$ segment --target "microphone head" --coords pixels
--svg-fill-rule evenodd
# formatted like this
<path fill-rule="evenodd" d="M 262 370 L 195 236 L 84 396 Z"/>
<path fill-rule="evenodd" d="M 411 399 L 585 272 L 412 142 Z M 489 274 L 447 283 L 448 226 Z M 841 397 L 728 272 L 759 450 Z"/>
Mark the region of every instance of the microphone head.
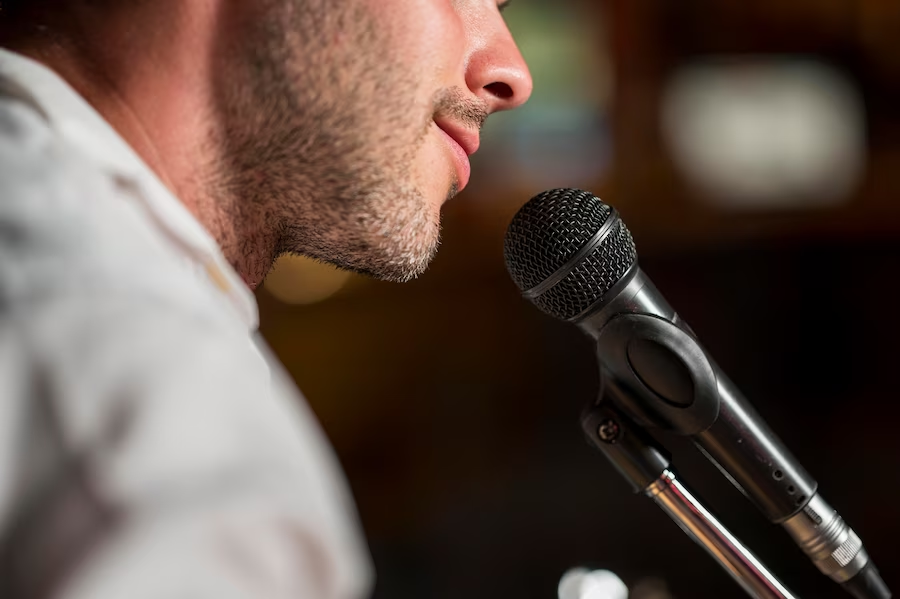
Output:
<path fill-rule="evenodd" d="M 576 318 L 597 302 L 628 273 L 637 261 L 637 254 L 631 234 L 619 218 L 616 211 L 589 192 L 573 189 L 553 189 L 535 196 L 518 211 L 508 228 L 504 242 L 504 253 L 507 269 L 514 282 L 537 307 L 555 317 L 568 320 Z"/>

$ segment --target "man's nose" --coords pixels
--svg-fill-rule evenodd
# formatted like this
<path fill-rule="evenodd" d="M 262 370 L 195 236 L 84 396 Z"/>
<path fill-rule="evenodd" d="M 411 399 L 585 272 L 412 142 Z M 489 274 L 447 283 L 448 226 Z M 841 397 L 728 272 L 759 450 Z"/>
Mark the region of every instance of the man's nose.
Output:
<path fill-rule="evenodd" d="M 467 86 L 477 96 L 486 103 L 489 112 L 513 109 L 525 103 L 531 94 L 533 85 L 529 70 L 508 28 L 499 13 L 485 19 L 485 29 L 478 33 L 476 49 L 470 56 L 466 77 Z"/>

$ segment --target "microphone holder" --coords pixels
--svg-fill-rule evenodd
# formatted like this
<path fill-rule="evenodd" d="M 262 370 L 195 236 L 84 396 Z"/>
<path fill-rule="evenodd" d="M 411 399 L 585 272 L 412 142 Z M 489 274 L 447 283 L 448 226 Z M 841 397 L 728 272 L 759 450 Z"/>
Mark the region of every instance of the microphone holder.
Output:
<path fill-rule="evenodd" d="M 582 426 L 592 444 L 599 448 L 634 489 L 652 499 L 672 518 L 687 535 L 704 548 L 735 581 L 752 597 L 759 599 L 797 599 L 794 595 L 724 526 L 688 491 L 671 470 L 669 457 L 654 439 L 608 402 L 601 402 L 590 406 L 582 416 Z"/>

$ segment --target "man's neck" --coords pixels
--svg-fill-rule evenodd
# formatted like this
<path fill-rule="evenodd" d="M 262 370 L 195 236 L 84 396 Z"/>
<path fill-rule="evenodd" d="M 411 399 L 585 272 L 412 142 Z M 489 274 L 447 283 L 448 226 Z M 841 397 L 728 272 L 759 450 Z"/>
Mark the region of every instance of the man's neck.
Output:
<path fill-rule="evenodd" d="M 114 128 L 220 244 L 226 256 L 252 289 L 261 282 L 274 255 L 274 249 L 247 251 L 251 247 L 267 241 L 239 229 L 233 211 L 227 209 L 233 198 L 213 197 L 215 169 L 219 161 L 215 153 L 213 118 L 215 109 L 213 63 L 215 16 L 212 8 L 195 7 L 206 3 L 174 3 L 195 8 L 163 10 L 154 3 L 133 3 L 133 7 L 112 15 L 99 15 L 93 9 L 74 2 L 70 10 L 34 17 L 43 19 L 25 26 L 7 23 L 2 39 L 3 45 L 43 63 L 58 74 L 83 96 Z"/>

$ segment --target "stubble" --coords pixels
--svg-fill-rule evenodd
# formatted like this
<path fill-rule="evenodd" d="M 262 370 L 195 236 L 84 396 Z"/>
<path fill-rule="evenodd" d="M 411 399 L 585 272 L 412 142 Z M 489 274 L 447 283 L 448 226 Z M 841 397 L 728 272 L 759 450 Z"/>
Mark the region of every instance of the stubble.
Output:
<path fill-rule="evenodd" d="M 233 255 L 248 278 L 262 278 L 280 254 L 295 253 L 387 280 L 406 281 L 422 273 L 439 246 L 440 225 L 413 176 L 411 165 L 428 132 L 435 106 L 418 106 L 413 92 L 419 87 L 412 70 L 391 57 L 390 31 L 379 28 L 360 2 L 273 0 L 255 30 L 251 47 L 233 50 L 243 58 L 220 92 L 222 117 L 214 137 L 220 152 L 210 184 L 223 211 L 219 218 L 236 224 L 221 242 L 227 255 Z M 443 92 L 433 102 L 448 102 Z"/>

